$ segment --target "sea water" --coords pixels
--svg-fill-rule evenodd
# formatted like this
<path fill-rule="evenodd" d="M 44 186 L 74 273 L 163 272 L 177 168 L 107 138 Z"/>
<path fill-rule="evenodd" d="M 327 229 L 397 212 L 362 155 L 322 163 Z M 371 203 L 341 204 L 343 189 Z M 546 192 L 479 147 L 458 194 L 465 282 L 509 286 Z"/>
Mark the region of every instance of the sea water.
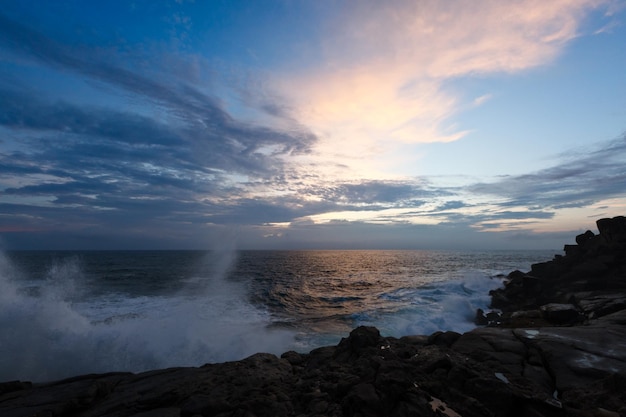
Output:
<path fill-rule="evenodd" d="M 489 290 L 501 286 L 503 275 L 516 269 L 528 270 L 532 263 L 549 260 L 555 251 L 504 251 L 482 252 L 418 251 L 97 251 L 71 252 L 25 251 L 0 253 L 0 381 L 16 380 L 46 381 L 91 372 L 132 371 L 178 366 L 199 366 L 205 363 L 238 360 L 257 352 L 281 353 L 290 350 L 305 352 L 317 347 L 336 343 L 358 325 L 375 325 L 384 336 L 399 337 L 412 334 L 430 334 L 438 330 L 468 331 L 473 327 L 476 308 L 488 308 Z"/>

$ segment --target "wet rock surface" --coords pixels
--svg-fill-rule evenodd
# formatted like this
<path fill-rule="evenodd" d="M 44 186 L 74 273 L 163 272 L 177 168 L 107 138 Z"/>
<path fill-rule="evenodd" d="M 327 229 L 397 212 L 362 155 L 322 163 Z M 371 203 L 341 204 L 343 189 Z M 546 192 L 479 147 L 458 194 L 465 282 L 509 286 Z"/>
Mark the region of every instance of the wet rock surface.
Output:
<path fill-rule="evenodd" d="M 565 246 L 566 255 L 535 266 L 527 273 L 516 271 L 510 274 L 505 288 L 492 292 L 493 307 L 500 311 L 478 312 L 477 317 L 485 326 L 466 333 L 438 332 L 431 335 L 396 338 L 382 337 L 375 327 L 358 327 L 337 345 L 319 348 L 308 353 L 286 352 L 281 357 L 260 353 L 240 361 L 206 365 L 195 368 L 173 368 L 136 374 L 116 373 L 82 376 L 46 384 L 13 381 L 0 383 L 0 416 L 133 416 L 137 417 L 176 416 L 461 416 L 465 417 L 482 416 L 625 416 L 626 410 L 626 219 L 618 218 L 598 220 L 599 235 L 588 232 L 576 237 L 577 245 Z"/>

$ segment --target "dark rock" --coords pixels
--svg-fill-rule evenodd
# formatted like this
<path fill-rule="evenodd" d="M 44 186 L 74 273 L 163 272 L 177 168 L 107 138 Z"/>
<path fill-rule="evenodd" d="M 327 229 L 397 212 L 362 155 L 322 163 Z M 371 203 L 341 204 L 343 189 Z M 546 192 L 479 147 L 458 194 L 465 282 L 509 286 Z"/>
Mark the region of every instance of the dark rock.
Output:
<path fill-rule="evenodd" d="M 601 281 L 601 277 L 609 271 L 610 266 L 606 264 L 603 260 L 595 258 L 578 263 L 570 268 L 568 271 L 564 271 L 563 277 L 567 280 L 571 281 L 582 278 L 586 279 L 590 282 Z"/>
<path fill-rule="evenodd" d="M 365 348 L 378 346 L 382 339 L 379 331 L 376 327 L 360 326 L 352 331 L 347 339 L 343 339 L 338 346 L 339 350 L 344 351 L 348 350 L 348 351 L 357 353 Z"/>
<path fill-rule="evenodd" d="M 477 313 L 475 319 L 475 324 L 479 325 L 494 326 L 501 324 L 503 320 L 502 314 L 496 311 L 490 311 L 486 313 L 481 309 L 477 309 Z"/>
<path fill-rule="evenodd" d="M 502 319 L 502 325 L 511 328 L 533 328 L 554 325 L 546 320 L 540 310 L 536 310 L 520 310 L 510 313 Z"/>
<path fill-rule="evenodd" d="M 505 308 L 511 305 L 512 301 L 507 296 L 506 289 L 497 289 L 489 291 L 489 295 L 491 296 L 491 300 L 490 307 L 493 308 L 500 309 Z"/>
<path fill-rule="evenodd" d="M 435 333 L 429 345 L 420 337 L 416 343 L 410 338 L 375 338 L 377 331 L 366 327 L 353 335 L 371 335 L 357 338 L 359 355 L 334 356 L 339 347 L 317 349 L 308 354 L 285 353 L 285 357 L 296 359 L 297 367 L 273 355 L 259 354 L 241 361 L 207 365 L 199 368 L 176 368 L 139 374 L 98 375 L 34 386 L 7 392 L 0 396 L 0 416 L 11 417 L 40 415 L 63 416 L 205 416 L 426 416 L 459 415 L 464 417 L 517 415 L 524 417 L 571 415 L 597 415 L 599 408 L 613 414 L 626 410 L 626 350 L 618 348 L 626 345 L 626 311 L 620 311 L 584 326 L 533 329 L 479 328 L 462 335 L 446 332 Z"/>
<path fill-rule="evenodd" d="M 301 365 L 304 361 L 304 359 L 303 355 L 297 352 L 293 351 L 289 351 L 282 354 L 281 358 L 286 360 L 293 366 Z"/>
<path fill-rule="evenodd" d="M 578 245 L 584 245 L 587 241 L 595 236 L 595 235 L 592 231 L 588 230 L 584 233 L 576 236 L 575 240 Z"/>
<path fill-rule="evenodd" d="M 32 383 L 28 382 L 16 381 L 7 381 L 9 382 L 0 383 L 0 395 L 11 392 L 24 390 L 32 388 Z"/>
<path fill-rule="evenodd" d="M 607 294 L 612 291 L 626 292 L 626 218 L 622 216 L 611 219 L 602 219 L 597 222 L 600 235 L 595 235 L 590 231 L 577 236 L 578 245 L 565 245 L 565 256 L 556 257 L 551 261 L 533 264 L 529 273 L 515 271 L 508 275 L 509 280 L 506 287 L 489 292 L 492 298 L 491 307 L 510 313 L 519 310 L 537 310 L 540 306 L 552 303 L 570 303 L 571 294 L 587 291 L 600 291 Z M 577 305 L 588 317 L 594 317 L 594 313 Z M 505 320 L 501 324 L 510 325 Z M 558 324 L 559 319 L 552 324 Z M 562 324 L 571 324 L 569 321 Z"/>
<path fill-rule="evenodd" d="M 439 331 L 432 334 L 428 339 L 427 344 L 430 345 L 450 346 L 461 336 L 458 332 L 449 331 L 443 332 Z"/>
<path fill-rule="evenodd" d="M 381 400 L 376 391 L 375 387 L 371 384 L 366 383 L 362 383 L 353 387 L 342 402 L 344 414 L 349 415 L 359 415 L 364 417 L 369 416 L 381 416 L 382 408 Z"/>
<path fill-rule="evenodd" d="M 408 336 L 404 336 L 399 340 L 404 344 L 410 346 L 412 345 L 417 346 L 423 346 L 427 344 L 427 341 L 429 336 L 421 335 L 412 335 Z"/>
<path fill-rule="evenodd" d="M 626 292 L 614 292 L 592 291 L 590 292 L 581 292 L 573 295 L 573 301 L 578 305 L 586 316 L 591 319 L 595 319 L 617 312 L 621 311 L 626 309 Z"/>
<path fill-rule="evenodd" d="M 482 309 L 478 308 L 476 312 L 476 313 L 474 321 L 475 324 L 481 326 L 487 325 L 489 321 L 485 315 L 484 311 Z"/>
<path fill-rule="evenodd" d="M 546 320 L 554 324 L 571 324 L 580 320 L 581 316 L 577 308 L 571 304 L 566 304 L 550 303 L 540 307 L 540 310 Z"/>
<path fill-rule="evenodd" d="M 177 417 L 181 416 L 181 410 L 178 408 L 159 408 L 143 412 L 137 413 L 132 415 L 132 417 Z"/>
<path fill-rule="evenodd" d="M 522 284 L 524 291 L 526 295 L 534 295 L 541 292 L 542 286 L 542 281 L 538 278 L 531 275 L 524 275 L 522 278 Z"/>
<path fill-rule="evenodd" d="M 582 252 L 580 246 L 576 245 L 575 245 L 568 244 L 564 245 L 564 251 L 567 257 L 568 256 L 577 256 L 581 254 Z"/>
<path fill-rule="evenodd" d="M 523 272 L 518 270 L 515 270 L 507 275 L 507 279 L 510 281 L 521 279 L 527 274 Z"/>
<path fill-rule="evenodd" d="M 607 242 L 622 242 L 626 241 L 626 217 L 622 216 L 618 216 L 613 218 L 607 218 L 601 219 L 596 222 L 597 227 L 603 239 Z"/>

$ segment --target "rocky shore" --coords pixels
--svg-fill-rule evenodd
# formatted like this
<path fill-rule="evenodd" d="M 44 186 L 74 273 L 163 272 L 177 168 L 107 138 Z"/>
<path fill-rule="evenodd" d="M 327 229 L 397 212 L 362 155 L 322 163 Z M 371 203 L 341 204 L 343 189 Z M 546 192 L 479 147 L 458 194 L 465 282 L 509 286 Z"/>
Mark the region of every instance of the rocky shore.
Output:
<path fill-rule="evenodd" d="M 565 245 L 565 255 L 533 266 L 529 272 L 515 271 L 508 275 L 505 287 L 491 292 L 493 311 L 477 311 L 476 321 L 481 326 L 467 333 L 438 332 L 428 336 L 384 337 L 373 327 L 358 327 L 337 345 L 316 349 L 307 354 L 286 351 L 281 357 L 260 353 L 240 361 L 206 365 L 195 368 L 175 368 L 139 373 L 114 373 L 82 376 L 44 384 L 16 381 L 0 383 L 0 417 L 41 416 L 132 416 L 139 417 L 218 416 L 222 417 L 303 416 L 447 416 L 452 417 L 521 416 L 532 417 L 565 416 L 608 417 L 626 416 L 626 217 L 598 220 L 598 236 L 589 231 L 576 237 L 577 245 Z"/>

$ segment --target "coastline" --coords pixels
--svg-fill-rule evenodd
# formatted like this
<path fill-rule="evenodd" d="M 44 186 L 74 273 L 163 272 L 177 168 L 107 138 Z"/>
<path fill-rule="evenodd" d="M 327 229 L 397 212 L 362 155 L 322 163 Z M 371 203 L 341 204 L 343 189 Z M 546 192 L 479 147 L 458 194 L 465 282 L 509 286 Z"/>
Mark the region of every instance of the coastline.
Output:
<path fill-rule="evenodd" d="M 281 357 L 261 352 L 243 360 L 188 368 L 174 368 L 138 373 L 115 373 L 81 376 L 44 384 L 16 381 L 0 382 L 0 415 L 8 417 L 35 416 L 315 416 L 509 416 L 626 416 L 626 217 L 598 220 L 598 236 L 589 231 L 576 237 L 577 245 L 565 245 L 565 255 L 532 266 L 529 272 L 513 271 L 508 275 L 506 287 L 491 292 L 493 312 L 477 311 L 477 328 L 466 333 L 444 332 L 399 338 L 383 337 L 374 327 L 358 327 L 337 345 L 318 348 L 307 354 L 286 351 Z"/>

